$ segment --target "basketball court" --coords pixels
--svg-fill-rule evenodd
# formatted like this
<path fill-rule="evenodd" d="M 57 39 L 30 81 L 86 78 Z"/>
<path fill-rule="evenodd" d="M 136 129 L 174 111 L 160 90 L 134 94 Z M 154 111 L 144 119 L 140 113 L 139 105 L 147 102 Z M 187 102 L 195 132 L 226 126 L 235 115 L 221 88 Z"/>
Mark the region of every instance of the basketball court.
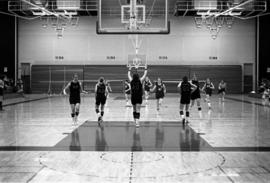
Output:
<path fill-rule="evenodd" d="M 259 92 L 262 79 L 270 79 L 269 51 L 267 47 L 269 38 L 269 2 L 265 0 L 75 0 L 11 0 L 1 2 L 0 17 L 3 43 L 0 44 L 3 51 L 3 58 L 0 65 L 0 74 L 13 79 L 16 84 L 21 79 L 23 83 L 23 93 L 11 91 L 6 78 L 3 102 L 3 111 L 0 111 L 0 182 L 66 182 L 167 183 L 190 182 L 194 183 L 209 182 L 238 183 L 269 182 L 270 176 L 270 100 Z M 125 96 L 125 82 L 128 78 L 128 71 L 142 75 L 145 69 L 153 85 L 160 77 L 166 87 L 166 94 L 158 111 L 155 92 L 151 91 L 147 102 L 144 94 L 140 112 L 139 126 L 135 125 L 130 95 L 127 102 Z M 190 108 L 188 123 L 184 124 L 179 113 L 180 95 L 177 86 L 185 75 L 191 81 L 195 74 L 198 80 L 201 91 L 201 111 L 196 104 Z M 64 95 L 63 89 L 72 80 L 76 72 L 82 88 L 80 109 L 77 123 L 72 122 L 69 95 Z M 95 86 L 100 77 L 104 77 L 108 85 L 112 90 L 107 97 L 104 113 L 103 122 L 99 122 L 95 107 L 96 98 Z M 208 77 L 215 87 L 210 102 L 206 97 L 207 93 L 202 89 Z M 227 85 L 225 99 L 218 94 L 220 80 L 225 80 Z"/>

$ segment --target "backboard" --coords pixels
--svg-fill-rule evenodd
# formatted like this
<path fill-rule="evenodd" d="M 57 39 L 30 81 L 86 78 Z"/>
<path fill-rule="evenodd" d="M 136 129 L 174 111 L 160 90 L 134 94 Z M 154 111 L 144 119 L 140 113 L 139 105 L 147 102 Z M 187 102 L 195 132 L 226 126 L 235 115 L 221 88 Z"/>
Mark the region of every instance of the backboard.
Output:
<path fill-rule="evenodd" d="M 99 0 L 99 8 L 97 26 L 97 33 L 100 34 L 170 34 L 170 24 L 168 20 L 168 0 L 107 0 Z"/>

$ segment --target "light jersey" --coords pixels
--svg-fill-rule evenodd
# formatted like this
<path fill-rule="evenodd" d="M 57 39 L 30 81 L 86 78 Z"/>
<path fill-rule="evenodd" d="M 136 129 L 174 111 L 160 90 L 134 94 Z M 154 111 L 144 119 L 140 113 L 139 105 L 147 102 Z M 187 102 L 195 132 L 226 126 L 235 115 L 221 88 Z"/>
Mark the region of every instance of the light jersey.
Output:
<path fill-rule="evenodd" d="M 144 87 L 146 88 L 150 88 L 151 84 L 151 82 L 149 81 L 144 81 Z"/>
<path fill-rule="evenodd" d="M 72 81 L 71 80 L 69 89 L 70 91 L 70 98 L 80 98 L 81 86 L 79 82 L 76 82 Z"/>
<path fill-rule="evenodd" d="M 129 84 L 126 84 L 125 82 L 125 90 L 129 90 L 130 88 Z"/>
<path fill-rule="evenodd" d="M 4 89 L 4 81 L 0 79 L 0 89 Z"/>
<path fill-rule="evenodd" d="M 226 87 L 226 83 L 221 84 L 221 82 L 219 85 L 220 89 L 225 89 Z"/>
<path fill-rule="evenodd" d="M 190 96 L 191 94 L 191 90 L 192 92 L 191 88 L 191 84 L 188 82 L 182 82 L 180 87 L 181 89 L 181 95 L 184 96 Z"/>
<path fill-rule="evenodd" d="M 131 95 L 134 96 L 142 97 L 143 93 L 142 84 L 140 80 L 134 81 L 133 79 L 130 84 L 131 86 Z"/>
<path fill-rule="evenodd" d="M 106 85 L 103 83 L 99 83 L 97 86 L 97 90 L 96 94 L 99 95 L 103 95 L 103 97 L 106 93 Z"/>
<path fill-rule="evenodd" d="M 212 89 L 211 86 L 212 88 L 212 83 L 208 84 L 210 83 L 206 83 L 206 87 L 204 87 L 208 90 L 212 90 Z"/>

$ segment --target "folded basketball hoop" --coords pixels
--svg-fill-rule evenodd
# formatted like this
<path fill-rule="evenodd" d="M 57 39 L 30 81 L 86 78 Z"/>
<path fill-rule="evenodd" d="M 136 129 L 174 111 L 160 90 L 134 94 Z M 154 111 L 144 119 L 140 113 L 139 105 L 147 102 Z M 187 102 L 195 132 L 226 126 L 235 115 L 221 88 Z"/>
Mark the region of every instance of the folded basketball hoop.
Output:
<path fill-rule="evenodd" d="M 168 0 L 161 0 L 157 2 L 156 0 L 139 1 L 135 0 L 130 0 L 130 4 L 122 4 L 121 2 L 113 4 L 108 2 L 108 0 L 99 0 L 99 8 L 97 26 L 97 34 L 170 34 L 170 23 L 168 20 Z"/>

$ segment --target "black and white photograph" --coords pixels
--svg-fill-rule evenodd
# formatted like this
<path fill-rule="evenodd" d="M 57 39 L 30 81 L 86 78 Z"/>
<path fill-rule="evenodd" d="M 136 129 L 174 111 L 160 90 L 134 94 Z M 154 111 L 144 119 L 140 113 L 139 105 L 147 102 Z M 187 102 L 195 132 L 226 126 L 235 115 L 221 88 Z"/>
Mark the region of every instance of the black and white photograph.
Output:
<path fill-rule="evenodd" d="M 0 0 L 0 174 L 0 183 L 269 183 L 270 177 L 270 0 Z"/>

